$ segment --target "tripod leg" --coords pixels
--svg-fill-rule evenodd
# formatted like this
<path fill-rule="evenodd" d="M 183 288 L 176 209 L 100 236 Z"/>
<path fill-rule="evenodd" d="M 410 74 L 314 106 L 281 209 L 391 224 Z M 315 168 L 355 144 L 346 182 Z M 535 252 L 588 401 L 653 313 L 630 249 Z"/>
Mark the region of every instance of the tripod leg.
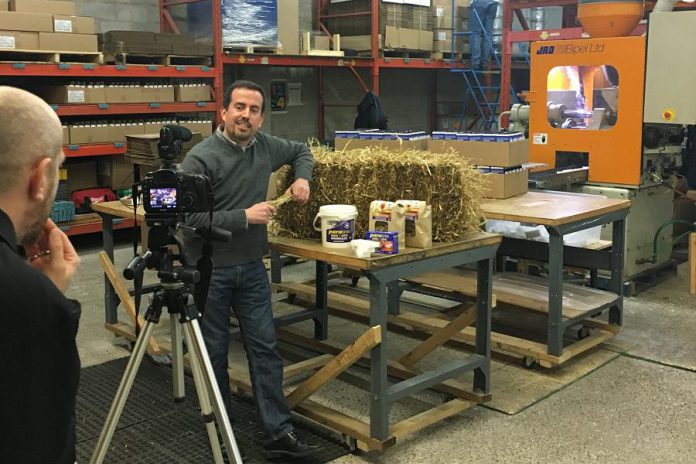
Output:
<path fill-rule="evenodd" d="M 192 319 L 184 324 L 190 328 L 190 334 L 191 344 L 189 347 L 189 353 L 196 358 L 201 369 L 201 374 L 211 393 L 213 403 L 212 404 L 218 423 L 218 425 L 229 456 L 230 452 L 234 458 L 234 463 L 238 464 L 242 464 L 241 456 L 235 440 L 234 435 L 221 394 L 214 375 L 213 370 L 197 319 Z"/>
<path fill-rule="evenodd" d="M 177 319 L 177 314 L 170 314 L 171 351 L 173 379 L 173 396 L 175 402 L 182 402 L 185 398 L 184 374 L 183 363 L 183 352 L 182 341 L 181 326 Z"/>
<path fill-rule="evenodd" d="M 215 463 L 220 464 L 224 463 L 216 432 L 214 420 L 208 391 L 208 387 L 202 375 L 200 365 L 196 356 L 190 357 L 192 371 L 201 410 L 201 414 L 205 423 Z M 190 326 L 185 326 L 183 331 L 187 346 L 192 346 L 191 341 Z"/>
<path fill-rule="evenodd" d="M 105 456 L 126 402 L 134 380 L 142 360 L 156 323 L 147 320 L 144 326 L 143 330 L 138 338 L 118 388 L 110 409 L 91 458 L 89 464 L 101 464 Z"/>

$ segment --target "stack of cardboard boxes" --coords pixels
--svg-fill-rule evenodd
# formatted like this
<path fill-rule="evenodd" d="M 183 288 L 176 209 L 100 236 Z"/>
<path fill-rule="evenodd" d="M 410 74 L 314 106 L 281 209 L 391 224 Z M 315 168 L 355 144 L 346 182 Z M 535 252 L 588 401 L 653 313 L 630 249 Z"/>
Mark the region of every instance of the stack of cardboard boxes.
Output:
<path fill-rule="evenodd" d="M 113 30 L 98 34 L 99 50 L 105 53 L 126 53 L 146 55 L 175 55 L 198 56 L 212 56 L 212 44 L 195 42 L 192 36 L 169 33 L 156 33 L 143 31 Z"/>
<path fill-rule="evenodd" d="M 125 143 L 127 135 L 134 135 L 158 133 L 163 125 L 170 124 L 178 124 L 188 128 L 193 132 L 197 132 L 206 137 L 212 134 L 213 122 L 209 120 L 193 119 L 178 122 L 174 121 L 150 120 L 104 121 L 76 122 L 64 127 L 64 144 L 78 145 L 85 144 L 114 143 Z"/>
<path fill-rule="evenodd" d="M 189 102 L 211 101 L 211 88 L 209 84 L 189 82 L 176 84 L 100 83 L 73 83 L 66 85 L 46 85 L 35 91 L 48 102 L 55 105 L 78 104 L 107 104 Z M 176 121 L 149 120 L 71 122 L 64 125 L 64 144 L 112 143 L 125 141 L 125 135 L 158 132 L 162 125 L 168 123 L 176 123 Z M 212 121 L 194 120 L 192 124 L 195 131 L 207 137 L 212 131 Z"/>
<path fill-rule="evenodd" d="M 481 172 L 485 173 L 486 184 L 483 197 L 501 199 L 508 198 L 527 192 L 528 186 L 528 172 L 523 165 L 529 161 L 529 141 L 521 134 L 484 134 L 440 133 L 434 132 L 428 144 L 429 151 L 433 153 L 447 153 L 453 150 L 478 167 Z"/>
<path fill-rule="evenodd" d="M 97 38 L 95 34 L 95 22 L 93 18 L 76 16 L 75 3 L 71 1 L 55 0 L 10 0 L 0 2 L 0 50 L 17 50 L 88 53 L 97 51 Z"/>
<path fill-rule="evenodd" d="M 380 49 L 387 50 L 398 50 L 431 51 L 433 40 L 433 24 L 430 6 L 430 0 L 405 0 L 399 3 L 380 1 L 379 6 L 379 39 Z M 341 45 L 343 50 L 351 50 L 364 51 L 370 50 L 371 38 L 371 24 L 370 15 L 341 17 L 329 20 L 327 26 L 330 31 L 341 35 Z M 370 0 L 350 0 L 346 1 L 332 1 L 328 10 L 328 15 L 337 14 L 355 13 L 370 11 Z"/>
<path fill-rule="evenodd" d="M 455 36 L 454 45 L 452 49 L 452 40 L 453 32 L 466 32 L 468 29 L 468 13 L 470 0 L 454 0 L 454 6 L 452 0 L 432 0 L 433 28 L 433 51 L 443 53 L 469 53 L 469 39 L 462 36 Z"/>

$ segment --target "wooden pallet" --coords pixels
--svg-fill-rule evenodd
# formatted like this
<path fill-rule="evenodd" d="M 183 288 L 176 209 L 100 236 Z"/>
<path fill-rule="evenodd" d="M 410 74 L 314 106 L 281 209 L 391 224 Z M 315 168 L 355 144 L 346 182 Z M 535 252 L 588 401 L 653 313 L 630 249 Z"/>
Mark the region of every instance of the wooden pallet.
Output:
<path fill-rule="evenodd" d="M 65 63 L 104 64 L 103 54 L 99 52 L 58 51 L 32 50 L 8 50 L 2 49 L 0 52 L 0 61 L 5 63 L 12 62 L 50 63 L 52 64 Z"/>
<path fill-rule="evenodd" d="M 188 65 L 210 66 L 212 63 L 212 57 L 208 56 L 180 55 L 141 54 L 122 52 L 124 53 L 109 53 L 104 55 L 104 63 L 124 65 L 156 65 L 165 66 Z"/>
<path fill-rule="evenodd" d="M 225 53 L 241 53 L 252 54 L 256 53 L 261 54 L 277 54 L 277 48 L 272 46 L 250 45 L 240 45 L 238 46 L 224 46 Z"/>
<path fill-rule="evenodd" d="M 441 61 L 462 61 L 464 55 L 460 52 L 456 53 L 448 52 L 432 52 L 431 55 L 432 60 Z"/>
<path fill-rule="evenodd" d="M 432 51 L 415 50 L 403 49 L 390 49 L 388 50 L 382 50 L 382 56 L 385 58 L 415 58 L 432 59 Z"/>

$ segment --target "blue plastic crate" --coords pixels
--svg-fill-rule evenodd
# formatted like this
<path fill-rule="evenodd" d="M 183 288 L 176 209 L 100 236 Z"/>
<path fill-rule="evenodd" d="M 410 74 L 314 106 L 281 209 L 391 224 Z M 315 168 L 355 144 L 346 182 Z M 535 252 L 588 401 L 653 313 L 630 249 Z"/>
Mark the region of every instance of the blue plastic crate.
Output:
<path fill-rule="evenodd" d="M 61 222 L 65 222 L 73 220 L 75 215 L 75 208 L 73 202 L 69 201 L 55 201 L 51 213 L 51 218 L 55 223 Z"/>

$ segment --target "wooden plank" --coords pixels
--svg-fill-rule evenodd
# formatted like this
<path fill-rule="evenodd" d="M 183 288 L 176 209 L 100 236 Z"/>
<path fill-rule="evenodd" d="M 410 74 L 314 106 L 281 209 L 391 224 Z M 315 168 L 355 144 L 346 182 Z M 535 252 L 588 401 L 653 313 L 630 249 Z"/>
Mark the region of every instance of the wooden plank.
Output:
<path fill-rule="evenodd" d="M 547 346 L 544 344 L 500 333 L 491 332 L 491 348 L 504 354 L 513 354 L 534 358 L 547 365 L 557 365 L 561 362 L 559 357 L 547 353 Z M 328 293 L 330 314 L 357 319 L 365 322 L 369 321 L 369 302 L 362 299 L 329 291 Z M 397 327 L 406 331 L 412 331 L 417 330 L 431 334 L 446 325 L 448 321 L 438 318 L 423 315 L 406 311 L 402 311 L 398 316 L 389 315 L 387 319 L 390 328 Z M 278 284 L 278 287 L 290 289 L 289 293 L 293 293 L 306 299 L 309 306 L 314 299 L 314 287 L 296 284 Z M 452 341 L 466 344 L 472 346 L 475 342 L 475 328 L 469 326 L 451 338 Z"/>
<path fill-rule="evenodd" d="M 531 191 L 524 194 L 503 200 L 485 199 L 481 206 L 483 213 L 487 219 L 492 219 L 521 222 L 543 225 L 555 226 L 574 222 L 629 208 L 631 202 L 627 200 L 608 199 L 595 195 L 580 194 L 561 192 L 543 192 Z"/>
<path fill-rule="evenodd" d="M 480 232 L 472 232 L 464 235 L 460 241 L 449 243 L 443 243 L 435 242 L 431 248 L 405 248 L 395 255 L 375 255 L 369 258 L 359 258 L 355 257 L 351 248 L 327 248 L 322 246 L 320 241 L 287 238 L 269 237 L 269 248 L 282 254 L 289 254 L 316 261 L 324 261 L 331 264 L 340 265 L 353 269 L 364 270 L 377 269 L 395 265 L 418 261 L 429 258 L 491 245 L 499 245 L 502 236 Z"/>
<path fill-rule="evenodd" d="M 329 381 L 333 379 L 350 366 L 365 353 L 381 343 L 381 326 L 374 326 L 367 330 L 350 345 L 313 375 L 296 388 L 287 398 L 288 404 L 291 409 L 303 401 Z"/>
<path fill-rule="evenodd" d="M 466 327 L 472 324 L 476 319 L 476 305 L 472 305 L 453 320 L 445 326 L 433 332 L 432 335 L 401 358 L 399 359 L 399 363 L 405 366 L 410 367 L 429 354 L 436 348 L 442 345 L 452 338 L 457 333 Z"/>
<path fill-rule="evenodd" d="M 315 402 L 309 399 L 307 399 L 293 409 L 300 414 L 321 424 L 346 435 L 354 438 L 365 445 L 360 448 L 367 452 L 373 450 L 382 451 L 384 447 L 394 442 L 393 438 L 383 442 L 375 439 L 370 436 L 370 426 L 365 422 L 332 409 Z M 230 382 L 231 386 L 235 388 L 248 393 L 252 393 L 251 381 L 248 374 L 234 368 L 229 368 Z"/>
<path fill-rule="evenodd" d="M 689 233 L 689 259 L 690 281 L 690 294 L 696 294 L 696 233 Z"/>
<path fill-rule="evenodd" d="M 325 354 L 286 366 L 284 367 L 283 374 L 285 379 L 297 376 L 306 372 L 314 370 L 326 365 L 329 361 L 333 359 L 333 355 Z"/>
<path fill-rule="evenodd" d="M 391 426 L 391 433 L 398 439 L 441 421 L 456 414 L 458 414 L 471 407 L 474 403 L 458 399 L 454 399 L 411 417 Z"/>
<path fill-rule="evenodd" d="M 543 313 L 548 313 L 548 283 L 546 279 L 512 272 L 493 274 L 493 291 L 499 302 Z M 617 299 L 617 294 L 574 284 L 563 283 L 563 318 L 570 318 L 579 317 L 592 310 L 610 303 Z M 452 268 L 420 275 L 407 279 L 407 281 L 440 289 L 466 294 L 476 293 L 476 275 L 474 271 Z"/>
<path fill-rule="evenodd" d="M 135 334 L 134 326 L 122 322 L 118 322 L 114 324 L 105 323 L 105 329 L 115 334 L 115 335 L 123 337 L 133 342 L 137 341 L 137 337 Z M 171 343 L 167 338 L 158 340 L 158 344 L 160 351 L 156 353 L 149 353 L 151 354 L 161 356 L 171 353 Z M 188 353 L 184 357 L 185 364 L 188 365 Z"/>
<path fill-rule="evenodd" d="M 278 337 L 282 341 L 305 348 L 331 354 L 337 354 L 341 352 L 343 348 L 334 343 L 327 341 L 318 341 L 308 334 L 299 329 L 290 327 L 286 327 L 279 330 Z M 432 389 L 477 403 L 483 403 L 491 399 L 491 395 L 477 392 L 473 392 L 462 383 L 455 380 L 450 379 L 430 388 Z M 422 373 L 401 365 L 397 362 L 389 360 L 388 363 L 388 375 L 404 380 L 409 379 Z M 370 365 L 369 356 L 365 355 L 355 363 L 369 369 Z"/>
<path fill-rule="evenodd" d="M 98 255 L 100 264 L 125 309 L 131 320 L 135 325 L 136 316 L 135 305 L 124 283 L 118 274 L 113 264 L 105 251 L 101 251 Z M 162 354 L 161 350 L 154 336 L 152 336 L 148 343 L 148 352 L 151 354 Z M 138 323 L 140 327 L 144 327 L 145 321 L 142 316 L 138 315 Z"/>
<path fill-rule="evenodd" d="M 572 344 L 564 348 L 559 360 L 559 365 L 578 355 L 606 341 L 615 336 L 615 333 L 604 330 L 600 330 L 595 333 Z"/>

